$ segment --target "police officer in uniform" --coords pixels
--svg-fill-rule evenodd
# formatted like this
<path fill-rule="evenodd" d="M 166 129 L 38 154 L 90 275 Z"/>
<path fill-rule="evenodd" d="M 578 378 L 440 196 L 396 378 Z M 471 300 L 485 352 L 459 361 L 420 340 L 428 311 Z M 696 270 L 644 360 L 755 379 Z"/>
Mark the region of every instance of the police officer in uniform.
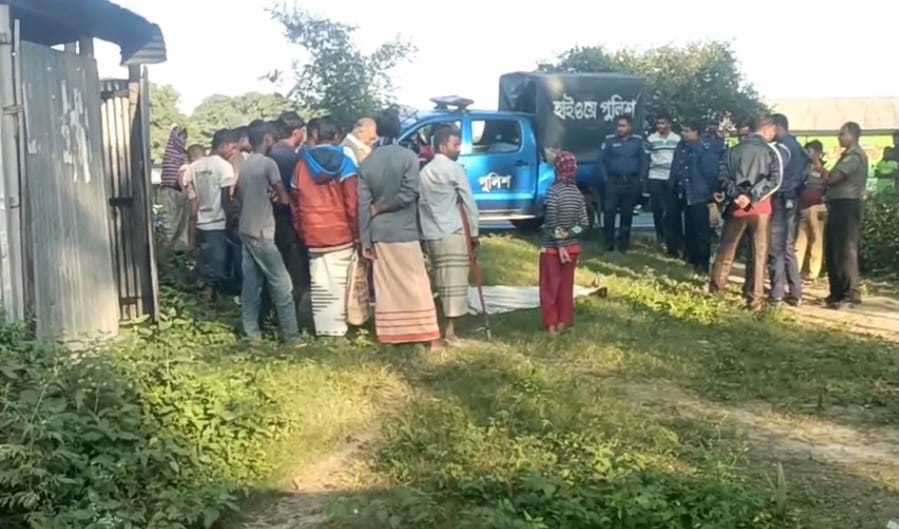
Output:
<path fill-rule="evenodd" d="M 633 134 L 633 117 L 625 115 L 616 118 L 616 133 L 606 138 L 601 150 L 597 166 L 600 182 L 604 185 L 603 208 L 603 225 L 605 242 L 608 251 L 618 250 L 624 253 L 629 249 L 632 223 L 635 206 L 640 202 L 643 181 L 648 175 L 650 157 L 647 143 L 642 136 Z M 615 222 L 616 216 L 620 216 L 620 221 L 617 239 Z"/>

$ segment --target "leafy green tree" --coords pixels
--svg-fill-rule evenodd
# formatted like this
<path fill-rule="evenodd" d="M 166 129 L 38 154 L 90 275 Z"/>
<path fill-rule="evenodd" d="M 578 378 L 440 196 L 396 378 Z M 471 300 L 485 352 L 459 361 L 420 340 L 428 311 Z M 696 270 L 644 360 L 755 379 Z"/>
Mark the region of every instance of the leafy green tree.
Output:
<path fill-rule="evenodd" d="M 284 26 L 287 40 L 305 49 L 309 57 L 308 61 L 295 71 L 295 85 L 290 94 L 304 106 L 332 115 L 344 126 L 348 126 L 361 116 L 369 115 L 390 103 L 394 88 L 390 75 L 391 71 L 402 62 L 410 58 L 417 49 L 410 43 L 397 38 L 382 44 L 369 54 L 363 53 L 353 41 L 355 26 L 316 16 L 302 9 L 280 6 L 271 10 L 272 17 Z M 275 81 L 282 72 L 276 72 L 270 78 Z"/>
<path fill-rule="evenodd" d="M 646 116 L 650 121 L 662 114 L 669 114 L 676 121 L 716 118 L 720 120 L 740 121 L 764 108 L 755 89 L 745 80 L 732 47 L 727 42 L 696 43 L 681 47 L 665 46 L 641 52 L 626 50 L 611 53 L 601 47 L 575 47 L 560 55 L 556 62 L 539 65 L 539 70 L 547 72 L 618 72 L 634 74 L 643 78 L 647 84 Z"/>
<path fill-rule="evenodd" d="M 294 106 L 287 98 L 280 94 L 275 93 L 267 94 L 255 92 L 251 92 L 237 96 L 212 95 L 203 100 L 193 111 L 188 129 L 191 142 L 198 142 L 208 146 L 215 131 L 224 128 L 232 128 L 247 124 L 256 119 L 263 119 L 268 120 L 277 118 L 280 113 Z"/>
<path fill-rule="evenodd" d="M 150 129 L 151 155 L 154 163 L 161 163 L 165 148 L 171 128 L 175 125 L 188 126 L 188 119 L 179 109 L 180 94 L 173 86 L 150 84 Z"/>

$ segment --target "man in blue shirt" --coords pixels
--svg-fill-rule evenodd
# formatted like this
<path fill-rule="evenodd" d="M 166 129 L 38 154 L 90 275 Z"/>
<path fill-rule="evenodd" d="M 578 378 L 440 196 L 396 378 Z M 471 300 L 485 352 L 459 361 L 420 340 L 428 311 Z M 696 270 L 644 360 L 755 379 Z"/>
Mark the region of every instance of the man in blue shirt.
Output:
<path fill-rule="evenodd" d="M 775 125 L 776 140 L 783 157 L 784 170 L 782 184 L 774 196 L 772 205 L 771 234 L 768 263 L 771 286 L 769 298 L 771 303 L 778 304 L 785 301 L 792 306 L 798 306 L 802 299 L 802 283 L 799 264 L 795 252 L 799 213 L 799 196 L 805 182 L 809 160 L 808 155 L 796 138 L 789 133 L 789 125 L 787 117 L 782 114 L 775 114 L 771 117 Z"/>
<path fill-rule="evenodd" d="M 599 180 L 604 186 L 603 206 L 604 236 L 607 250 L 613 252 L 616 248 L 623 253 L 629 249 L 633 212 L 640 199 L 643 180 L 647 177 L 649 168 L 649 156 L 646 142 L 643 137 L 633 133 L 633 120 L 631 116 L 624 115 L 617 118 L 616 134 L 607 137 L 602 147 L 597 165 Z M 620 223 L 616 240 L 615 218 L 620 215 Z"/>
<path fill-rule="evenodd" d="M 708 277 L 711 253 L 711 228 L 709 220 L 709 204 L 713 202 L 713 196 L 718 186 L 718 171 L 720 163 L 720 157 L 713 146 L 701 139 L 701 127 L 695 123 L 687 123 L 682 128 L 682 140 L 677 149 L 671 168 L 671 177 L 677 190 L 683 212 L 684 237 L 684 260 L 693 267 L 695 274 Z"/>

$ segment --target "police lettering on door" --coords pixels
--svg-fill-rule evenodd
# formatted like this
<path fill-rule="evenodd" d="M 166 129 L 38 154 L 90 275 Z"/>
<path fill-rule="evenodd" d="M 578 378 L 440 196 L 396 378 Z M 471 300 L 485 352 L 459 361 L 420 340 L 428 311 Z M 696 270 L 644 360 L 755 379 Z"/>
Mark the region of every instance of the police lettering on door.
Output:
<path fill-rule="evenodd" d="M 488 193 L 494 190 L 507 190 L 511 189 L 511 185 L 512 177 L 508 175 L 505 176 L 492 172 L 479 178 L 479 184 L 482 191 Z"/>

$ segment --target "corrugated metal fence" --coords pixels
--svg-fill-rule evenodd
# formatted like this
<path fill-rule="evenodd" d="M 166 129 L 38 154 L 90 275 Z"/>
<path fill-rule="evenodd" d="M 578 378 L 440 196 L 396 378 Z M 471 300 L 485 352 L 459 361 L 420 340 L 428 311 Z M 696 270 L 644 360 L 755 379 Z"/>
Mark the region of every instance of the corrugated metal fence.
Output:
<path fill-rule="evenodd" d="M 24 95 L 27 137 L 26 161 L 34 279 L 34 309 L 39 337 L 76 340 L 118 333 L 119 307 L 110 240 L 109 206 L 101 140 L 100 91 L 96 64 L 93 59 L 25 42 L 22 46 L 22 83 Z"/>
<path fill-rule="evenodd" d="M 145 95 L 145 76 L 141 82 L 122 80 L 109 80 L 101 82 L 101 95 L 103 102 L 101 107 L 102 127 L 103 161 L 110 207 L 110 233 L 122 320 L 132 320 L 148 314 L 155 318 L 157 300 L 150 211 L 148 168 L 144 162 L 147 158 L 144 146 L 149 133 Z"/>

